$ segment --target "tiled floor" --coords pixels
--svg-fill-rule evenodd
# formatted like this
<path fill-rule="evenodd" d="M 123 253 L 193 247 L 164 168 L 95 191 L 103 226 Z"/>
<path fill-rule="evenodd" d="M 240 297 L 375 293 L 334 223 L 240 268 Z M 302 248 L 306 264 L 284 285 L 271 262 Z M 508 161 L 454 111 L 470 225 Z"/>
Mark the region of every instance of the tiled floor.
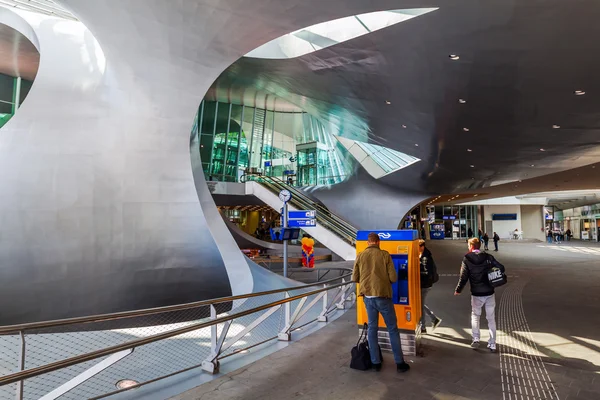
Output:
<path fill-rule="evenodd" d="M 409 358 L 412 370 L 405 374 L 396 374 L 391 355 L 385 354 L 384 369 L 380 373 L 355 371 L 349 368 L 349 352 L 356 340 L 355 310 L 351 310 L 329 326 L 260 361 L 178 396 L 177 400 L 250 399 L 288 399 L 293 398 L 345 400 L 356 399 L 485 399 L 519 400 L 524 399 L 600 399 L 600 267 L 600 246 L 578 242 L 556 245 L 540 243 L 502 243 L 498 253 L 493 253 L 507 268 L 511 282 L 496 292 L 499 353 L 492 354 L 484 350 L 470 350 L 470 299 L 467 293 L 455 298 L 453 293 L 461 258 L 466 250 L 465 242 L 445 241 L 429 243 L 442 277 L 429 296 L 428 305 L 444 320 L 441 326 L 424 340 L 424 357 Z M 482 340 L 487 340 L 487 330 L 483 329 Z"/>

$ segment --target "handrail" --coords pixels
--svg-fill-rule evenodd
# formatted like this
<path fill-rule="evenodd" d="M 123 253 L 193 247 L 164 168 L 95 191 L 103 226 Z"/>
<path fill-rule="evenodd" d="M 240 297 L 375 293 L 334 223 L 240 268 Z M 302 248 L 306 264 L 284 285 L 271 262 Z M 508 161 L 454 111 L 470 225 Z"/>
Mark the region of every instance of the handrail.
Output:
<path fill-rule="evenodd" d="M 298 204 L 302 207 L 308 207 L 317 209 L 317 221 L 326 226 L 331 226 L 333 232 L 349 243 L 353 244 L 355 239 L 357 230 L 351 224 L 334 214 L 325 207 L 315 202 L 307 196 L 301 191 L 286 184 L 278 178 L 261 175 L 255 175 L 249 174 L 246 176 L 251 177 L 255 176 L 258 181 L 273 192 L 277 192 L 284 188 L 291 191 L 293 195 L 291 202 Z"/>
<path fill-rule="evenodd" d="M 344 278 L 351 277 L 351 272 L 342 276 L 324 281 L 298 286 L 253 293 L 225 297 L 175 305 L 128 311 L 96 315 L 38 322 L 4 326 L 0 327 L 0 335 L 14 333 L 31 330 L 86 323 L 91 323 L 128 318 L 132 318 L 161 313 L 183 310 L 249 298 L 257 297 L 307 288 L 332 282 Z"/>
<path fill-rule="evenodd" d="M 354 282 L 350 281 L 324 287 L 320 289 L 290 297 L 237 313 L 216 318 L 209 321 L 195 324 L 139 339 L 72 357 L 45 365 L 18 372 L 0 377 L 0 386 L 14 383 L 75 365 L 126 350 L 145 345 L 214 325 L 259 312 L 280 305 L 297 300 L 339 287 L 352 284 Z M 319 285 L 324 284 L 321 281 Z"/>

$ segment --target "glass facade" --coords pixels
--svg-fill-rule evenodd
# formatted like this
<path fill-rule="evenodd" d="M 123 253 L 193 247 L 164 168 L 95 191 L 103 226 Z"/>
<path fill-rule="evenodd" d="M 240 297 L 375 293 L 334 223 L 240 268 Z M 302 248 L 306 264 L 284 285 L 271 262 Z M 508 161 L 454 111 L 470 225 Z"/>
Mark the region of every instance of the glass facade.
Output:
<path fill-rule="evenodd" d="M 444 223 L 445 231 L 445 238 L 450 239 L 467 239 L 470 228 L 476 237 L 478 231 L 477 216 L 477 206 L 453 205 L 437 205 L 435 206 L 431 206 L 435 215 L 435 223 L 440 224 Z"/>
<path fill-rule="evenodd" d="M 33 82 L 19 78 L 6 75 L 0 73 L 0 128 L 4 126 L 14 114 L 29 92 Z"/>
<path fill-rule="evenodd" d="M 199 149 L 206 180 L 237 182 L 248 167 L 260 169 L 266 175 L 279 178 L 300 185 L 325 185 L 339 183 L 353 172 L 354 162 L 318 119 L 306 113 L 300 112 L 280 112 L 233 104 L 211 101 L 203 101 L 200 106 L 191 136 L 199 135 Z"/>

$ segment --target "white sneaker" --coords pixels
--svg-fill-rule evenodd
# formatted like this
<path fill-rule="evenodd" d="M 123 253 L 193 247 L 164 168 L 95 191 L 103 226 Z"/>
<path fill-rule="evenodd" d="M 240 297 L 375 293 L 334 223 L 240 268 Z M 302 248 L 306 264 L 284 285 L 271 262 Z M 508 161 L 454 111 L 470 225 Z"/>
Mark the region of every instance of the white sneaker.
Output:
<path fill-rule="evenodd" d="M 473 340 L 471 344 L 471 348 L 474 349 L 478 349 L 480 345 L 480 344 L 479 340 Z"/>
<path fill-rule="evenodd" d="M 492 353 L 496 353 L 497 351 L 496 344 L 494 343 L 488 343 L 487 347 Z"/>

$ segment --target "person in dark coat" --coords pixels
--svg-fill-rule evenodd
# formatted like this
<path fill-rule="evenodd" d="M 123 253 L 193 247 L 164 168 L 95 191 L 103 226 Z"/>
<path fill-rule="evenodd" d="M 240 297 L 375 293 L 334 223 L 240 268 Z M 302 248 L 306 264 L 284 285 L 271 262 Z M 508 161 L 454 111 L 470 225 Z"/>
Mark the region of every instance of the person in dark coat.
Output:
<path fill-rule="evenodd" d="M 493 239 L 495 248 L 494 251 L 498 251 L 498 243 L 500 239 L 497 233 L 495 231 L 494 234 Z"/>
<path fill-rule="evenodd" d="M 473 231 L 471 227 L 469 227 L 468 230 L 468 238 L 474 237 L 473 236 Z"/>
<path fill-rule="evenodd" d="M 426 304 L 427 295 L 435 283 L 439 280 L 439 276 L 437 272 L 437 268 L 430 250 L 425 247 L 425 240 L 419 240 L 420 262 L 421 297 L 422 309 L 422 314 L 420 324 L 422 333 L 427 333 L 426 326 L 426 314 L 430 317 L 432 324 L 432 330 L 438 327 L 442 320 L 433 313 Z"/>
<path fill-rule="evenodd" d="M 476 238 L 469 239 L 469 253 L 465 255 L 462 262 L 459 281 L 456 287 L 454 295 L 459 296 L 468 281 L 470 285 L 472 314 L 471 313 L 472 335 L 473 340 L 471 346 L 474 350 L 480 347 L 480 319 L 482 312 L 482 308 L 485 308 L 486 317 L 488 324 L 489 333 L 488 348 L 491 352 L 496 352 L 496 332 L 495 309 L 496 304 L 494 287 L 489 283 L 488 274 L 491 267 L 498 268 L 502 273 L 506 272 L 504 266 L 495 259 L 492 255 L 480 251 L 481 242 Z"/>
<path fill-rule="evenodd" d="M 488 232 L 484 233 L 483 238 L 484 246 L 484 250 L 489 250 L 488 246 L 489 242 L 489 237 L 487 233 Z"/>

